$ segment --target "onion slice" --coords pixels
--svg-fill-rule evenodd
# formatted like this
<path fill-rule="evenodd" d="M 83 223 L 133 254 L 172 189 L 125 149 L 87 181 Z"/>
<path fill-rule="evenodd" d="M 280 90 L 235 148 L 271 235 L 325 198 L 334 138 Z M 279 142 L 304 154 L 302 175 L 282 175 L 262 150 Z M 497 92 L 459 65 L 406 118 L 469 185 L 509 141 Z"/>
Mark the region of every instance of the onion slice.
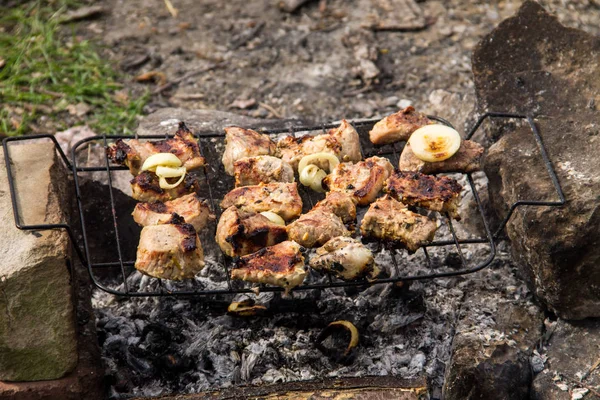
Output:
<path fill-rule="evenodd" d="M 285 222 L 282 217 L 275 213 L 271 211 L 267 211 L 259 213 L 269 219 L 272 222 L 278 225 L 285 226 Z"/>
<path fill-rule="evenodd" d="M 142 171 L 150 170 L 150 171 L 154 172 L 158 166 L 176 167 L 180 167 L 182 164 L 181 160 L 178 157 L 171 153 L 157 153 L 147 158 L 144 162 L 142 166 Z"/>
<path fill-rule="evenodd" d="M 172 178 L 179 177 L 186 174 L 186 167 L 176 167 L 178 168 L 171 167 L 159 166 L 157 167 L 156 168 L 156 172 L 155 172 L 157 176 L 167 178 Z"/>
<path fill-rule="evenodd" d="M 309 165 L 315 165 L 321 168 L 324 168 L 323 162 L 326 162 L 328 166 L 326 168 L 329 173 L 339 164 L 339 160 L 334 154 L 322 152 L 318 153 L 312 154 L 304 156 L 299 162 L 298 166 L 298 170 L 299 174 Z"/>
<path fill-rule="evenodd" d="M 171 184 L 167 181 L 165 177 L 159 177 L 159 186 L 163 189 L 172 189 L 176 187 L 183 182 L 184 178 L 185 178 L 185 174 L 183 174 L 176 183 Z"/>
<path fill-rule="evenodd" d="M 313 190 L 317 192 L 325 192 L 322 186 L 322 181 L 327 175 L 325 171 L 315 165 L 310 164 L 300 171 L 299 181 L 305 186 L 309 187 Z"/>

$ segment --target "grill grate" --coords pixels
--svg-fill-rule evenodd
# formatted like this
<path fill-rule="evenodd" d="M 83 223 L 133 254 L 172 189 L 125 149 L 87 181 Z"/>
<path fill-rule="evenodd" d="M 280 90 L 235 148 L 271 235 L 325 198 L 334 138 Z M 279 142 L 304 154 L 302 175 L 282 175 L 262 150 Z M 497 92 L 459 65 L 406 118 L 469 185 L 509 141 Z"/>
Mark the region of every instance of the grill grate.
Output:
<path fill-rule="evenodd" d="M 157 290 L 137 291 L 128 284 L 128 276 L 134 272 L 134 261 L 126 259 L 123 238 L 119 231 L 119 221 L 113 186 L 113 173 L 129 170 L 125 167 L 111 165 L 105 153 L 102 165 L 81 167 L 77 165 L 77 152 L 85 145 L 99 142 L 106 146 L 117 139 L 131 136 L 101 136 L 84 139 L 73 146 L 70 161 L 52 135 L 36 135 L 16 138 L 6 138 L 3 142 L 4 152 L 15 223 L 18 229 L 37 231 L 52 229 L 65 229 L 81 262 L 87 267 L 93 283 L 99 288 L 115 295 L 132 297 L 155 296 L 196 296 L 219 295 L 254 292 L 249 283 L 230 280 L 231 260 L 219 251 L 216 263 L 222 267 L 222 288 L 216 289 L 206 288 L 205 281 L 191 280 L 180 283 L 166 282 L 155 278 Z M 292 290 L 297 291 L 341 287 L 365 287 L 378 284 L 456 276 L 474 273 L 490 265 L 496 254 L 495 245 L 511 216 L 519 206 L 562 206 L 565 202 L 565 198 L 533 117 L 526 115 L 502 113 L 487 113 L 482 115 L 467 134 L 466 139 L 471 139 L 486 118 L 509 118 L 526 120 L 530 127 L 559 200 L 553 201 L 520 200 L 511 205 L 505 218 L 493 233 L 485 217 L 481 201 L 471 174 L 466 174 L 467 190 L 472 193 L 485 233 L 482 237 L 459 238 L 456 229 L 448 215 L 443 215 L 442 224 L 447 235 L 418 250 L 427 267 L 421 270 L 426 272 L 410 275 L 402 274 L 401 250 L 386 248 L 380 243 L 374 244 L 374 252 L 390 251 L 392 270 L 388 277 L 373 280 L 343 281 L 329 275 L 310 274 L 305 283 Z M 80 220 L 81 241 L 77 240 L 73 227 L 67 224 L 47 224 L 25 225 L 20 220 L 16 197 L 14 177 L 10 160 L 9 143 L 17 141 L 47 139 L 52 140 L 61 159 L 72 172 Z M 107 179 L 111 214 L 118 261 L 95 262 L 91 256 L 88 229 L 84 212 L 86 201 L 82 194 L 80 175 L 87 173 L 104 173 Z M 233 185 L 233 179 L 225 174 L 216 146 L 225 139 L 222 132 L 197 135 L 201 151 L 209 164 L 198 176 L 204 182 L 202 195 L 207 198 L 218 219 L 221 213 L 217 202 Z M 359 133 L 364 158 L 374 155 L 388 157 L 393 165 L 397 165 L 402 145 L 398 143 L 375 148 L 369 141 L 367 133 L 377 120 L 365 120 L 352 123 Z M 320 133 L 339 124 L 327 124 L 319 126 L 292 126 L 260 131 L 273 137 L 282 134 L 295 134 L 299 132 Z M 437 266 L 427 250 L 435 247 L 452 248 L 452 254 L 459 259 L 460 268 L 447 265 Z M 470 264 L 464 252 L 464 246 L 476 246 L 478 253 L 487 254 L 486 258 L 474 265 Z M 308 190 L 299 185 L 306 211 L 314 205 L 321 195 Z M 259 285 L 260 292 L 281 292 L 283 288 Z M 430 118 L 452 127 L 452 124 L 438 117 L 430 116 Z M 141 139 L 163 139 L 159 136 L 135 136 Z M 210 235 L 214 237 L 215 222 Z"/>

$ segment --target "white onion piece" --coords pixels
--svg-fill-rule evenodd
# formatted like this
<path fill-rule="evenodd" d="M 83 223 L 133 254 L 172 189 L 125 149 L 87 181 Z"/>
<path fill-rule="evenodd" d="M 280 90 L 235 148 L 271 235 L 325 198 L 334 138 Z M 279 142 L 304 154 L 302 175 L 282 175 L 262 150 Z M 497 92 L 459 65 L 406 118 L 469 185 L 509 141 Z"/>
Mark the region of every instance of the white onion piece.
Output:
<path fill-rule="evenodd" d="M 150 171 L 154 172 L 158 166 L 176 167 L 180 167 L 182 164 L 181 160 L 178 157 L 171 153 L 157 153 L 147 158 L 144 162 L 142 166 L 142 171 L 150 170 Z"/>
<path fill-rule="evenodd" d="M 172 189 L 176 187 L 183 182 L 184 178 L 185 178 L 185 174 L 183 175 L 181 175 L 181 176 L 177 182 L 172 184 L 168 183 L 165 177 L 159 177 L 159 186 L 163 189 Z"/>
<path fill-rule="evenodd" d="M 278 225 L 285 226 L 285 222 L 282 217 L 275 213 L 271 211 L 267 211 L 259 213 L 269 219 L 272 222 Z"/>
<path fill-rule="evenodd" d="M 309 187 L 313 190 L 317 192 L 324 192 L 324 189 L 322 187 L 322 180 L 327 176 L 326 172 L 321 169 L 315 165 L 312 164 L 305 167 L 300 173 L 299 179 L 302 184 Z"/>
<path fill-rule="evenodd" d="M 330 173 L 339 163 L 339 159 L 335 155 L 330 153 L 321 152 L 304 156 L 300 161 L 298 165 L 298 169 L 299 175 L 309 165 L 316 165 L 322 168 L 324 160 L 328 165 L 327 169 Z"/>
<path fill-rule="evenodd" d="M 161 165 L 161 166 L 156 167 L 156 172 L 155 172 L 157 176 L 167 178 L 172 178 L 179 177 L 186 174 L 186 167 L 179 167 L 175 168 L 171 167 L 166 167 Z"/>

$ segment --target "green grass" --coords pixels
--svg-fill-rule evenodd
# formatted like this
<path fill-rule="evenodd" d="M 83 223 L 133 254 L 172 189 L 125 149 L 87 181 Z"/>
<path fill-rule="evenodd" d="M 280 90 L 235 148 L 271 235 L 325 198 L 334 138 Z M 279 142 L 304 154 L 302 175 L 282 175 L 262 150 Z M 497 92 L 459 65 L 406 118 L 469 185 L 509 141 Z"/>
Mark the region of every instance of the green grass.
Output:
<path fill-rule="evenodd" d="M 65 129 L 72 125 L 88 124 L 98 134 L 131 133 L 136 121 L 149 97 L 148 93 L 138 98 L 122 100 L 115 99 L 115 92 L 122 88 L 118 81 L 124 79 L 108 62 L 99 55 L 97 46 L 87 40 L 78 40 L 69 28 L 59 23 L 60 16 L 69 8 L 76 6 L 71 0 L 44 1 L 38 0 L 10 8 L 0 7 L 0 59 L 4 59 L 5 65 L 0 71 L 0 134 L 11 136 L 33 133 L 41 116 L 46 115 L 57 129 Z M 92 110 L 84 117 L 77 118 L 68 114 L 67 106 L 85 102 Z"/>

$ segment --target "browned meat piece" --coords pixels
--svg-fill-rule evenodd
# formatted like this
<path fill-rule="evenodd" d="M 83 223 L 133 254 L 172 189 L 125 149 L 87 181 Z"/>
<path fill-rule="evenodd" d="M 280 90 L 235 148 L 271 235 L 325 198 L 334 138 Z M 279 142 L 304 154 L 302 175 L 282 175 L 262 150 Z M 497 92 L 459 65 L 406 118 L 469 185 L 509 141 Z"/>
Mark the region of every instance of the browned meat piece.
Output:
<path fill-rule="evenodd" d="M 270 156 L 254 156 L 252 157 L 245 157 L 238 160 L 234 163 L 234 168 L 235 186 L 237 187 L 253 185 L 257 185 L 261 183 L 288 182 L 289 183 L 294 182 L 294 171 L 288 163 L 278 158 Z"/>
<path fill-rule="evenodd" d="M 317 136 L 305 135 L 298 138 L 291 136 L 287 136 L 278 141 L 277 146 L 282 159 L 290 164 L 296 172 L 299 162 L 304 156 L 321 152 L 333 154 L 340 159 L 342 150 L 342 144 L 337 138 L 329 134 L 315 135 Z"/>
<path fill-rule="evenodd" d="M 202 199 L 196 194 L 192 193 L 171 201 L 161 202 L 159 201 L 147 203 L 138 203 L 135 208 L 132 214 L 135 222 L 142 226 L 157 225 L 164 224 L 171 219 L 171 214 L 175 213 L 184 218 L 185 222 L 193 225 L 197 233 L 207 225 L 209 221 L 215 218 L 210 209 L 206 201 Z"/>
<path fill-rule="evenodd" d="M 179 127 L 174 137 L 169 139 L 157 141 L 140 141 L 136 139 L 125 140 L 119 139 L 113 144 L 107 148 L 107 152 L 109 159 L 118 164 L 127 166 L 135 177 L 141 172 L 141 168 L 146 159 L 151 156 L 158 153 L 171 153 L 175 155 L 182 161 L 182 165 L 186 167 L 187 171 L 191 171 L 199 168 L 205 165 L 205 159 L 200 154 L 199 146 L 197 141 L 192 133 L 187 127 L 184 122 L 180 122 Z"/>
<path fill-rule="evenodd" d="M 260 214 L 241 210 L 235 207 L 231 207 L 223 212 L 218 223 L 215 238 L 222 251 L 227 255 L 232 257 L 246 255 L 257 251 L 265 247 L 274 245 L 283 241 L 287 240 L 287 232 L 285 226 L 278 225 L 272 222 L 266 217 Z"/>
<path fill-rule="evenodd" d="M 375 124 L 369 133 L 369 136 L 372 143 L 379 145 L 392 143 L 400 141 L 407 141 L 412 133 L 420 127 L 433 123 L 426 115 L 418 112 L 411 106 L 397 112 L 384 118 Z"/>
<path fill-rule="evenodd" d="M 342 148 L 339 156 L 342 161 L 346 162 L 350 161 L 355 162 L 362 160 L 362 156 L 360 146 L 360 141 L 358 133 L 352 125 L 345 120 L 343 120 L 338 128 L 329 130 L 329 134 L 336 138 L 341 144 Z"/>
<path fill-rule="evenodd" d="M 237 260 L 235 267 L 231 273 L 231 278 L 243 280 L 251 282 L 269 284 L 283 287 L 286 289 L 286 293 L 291 289 L 301 284 L 304 280 L 307 273 L 300 245 L 292 241 L 286 241 L 275 245 L 264 248 L 254 253 L 242 257 Z"/>
<path fill-rule="evenodd" d="M 359 205 L 367 205 L 375 200 L 383 187 L 385 181 L 393 171 L 393 167 L 389 161 L 385 158 L 375 157 L 371 157 L 355 164 L 349 163 L 341 163 L 327 176 L 323 180 L 322 185 L 329 190 L 334 191 L 340 191 L 353 197 Z"/>
<path fill-rule="evenodd" d="M 135 263 L 135 268 L 146 275 L 162 279 L 179 280 L 193 278 L 204 266 L 204 259 L 202 247 L 195 230 L 191 224 L 184 223 L 182 218 L 173 213 L 172 219 L 167 224 L 146 226 L 142 230 Z"/>
<path fill-rule="evenodd" d="M 236 127 L 225 128 L 226 136 L 226 146 L 222 158 L 222 162 L 224 166 L 226 173 L 230 175 L 234 175 L 234 162 L 242 158 L 263 155 L 274 155 L 276 152 L 276 144 L 270 139 L 268 135 L 261 134 L 253 130 Z"/>
<path fill-rule="evenodd" d="M 408 142 L 405 146 L 400 158 L 399 165 L 399 169 L 403 171 L 413 171 L 420 172 L 424 174 L 432 174 L 444 172 L 454 172 L 469 173 L 481 170 L 481 160 L 485 149 L 479 144 L 473 141 L 467 140 L 463 140 L 458 151 L 451 157 L 443 161 L 437 162 L 429 162 L 423 161 L 416 157 L 412 151 Z"/>
<path fill-rule="evenodd" d="M 333 237 L 342 236 L 350 236 L 350 233 L 344 225 L 341 219 L 332 213 L 322 210 L 314 210 L 302 215 L 295 221 L 288 225 L 288 235 L 290 239 L 295 241 L 301 245 L 310 248 L 322 245 Z"/>
<path fill-rule="evenodd" d="M 316 270 L 328 272 L 344 280 L 352 280 L 364 277 L 374 272 L 375 268 L 374 259 L 371 251 L 363 244 L 359 240 L 348 237 L 341 236 L 333 238 L 316 250 L 316 255 L 310 259 L 309 265 Z"/>
<path fill-rule="evenodd" d="M 155 173 L 148 171 L 143 171 L 133 179 L 130 181 L 132 188 L 132 197 L 137 200 L 143 202 L 154 202 L 158 201 L 163 202 L 170 201 L 191 193 L 195 193 L 199 189 L 199 184 L 196 177 L 189 174 L 186 175 L 183 182 L 174 188 L 170 189 L 162 189 L 159 184 L 159 179 Z"/>
<path fill-rule="evenodd" d="M 345 193 L 337 191 L 332 191 L 327 193 L 326 198 L 318 202 L 313 208 L 313 210 L 321 210 L 330 212 L 342 219 L 345 224 L 353 225 L 356 221 L 356 206 L 353 198 Z"/>
<path fill-rule="evenodd" d="M 298 217 L 302 211 L 302 201 L 298 192 L 296 183 L 272 183 L 236 188 L 229 192 L 223 199 L 220 206 L 224 209 L 234 206 L 250 211 L 258 212 L 271 211 L 277 214 L 287 221 Z"/>
<path fill-rule="evenodd" d="M 396 171 L 387 179 L 385 190 L 392 197 L 408 205 L 413 205 L 440 212 L 448 212 L 453 219 L 460 220 L 458 209 L 462 187 L 456 180 L 448 177 L 438 177 L 430 175 L 426 175 L 416 172 L 408 172 Z"/>
<path fill-rule="evenodd" d="M 368 238 L 382 240 L 403 245 L 410 251 L 414 252 L 424 245 L 432 241 L 437 228 L 436 222 L 426 217 L 408 210 L 404 204 L 386 195 L 372 204 L 362 220 L 361 227 L 361 233 L 364 238 Z"/>

